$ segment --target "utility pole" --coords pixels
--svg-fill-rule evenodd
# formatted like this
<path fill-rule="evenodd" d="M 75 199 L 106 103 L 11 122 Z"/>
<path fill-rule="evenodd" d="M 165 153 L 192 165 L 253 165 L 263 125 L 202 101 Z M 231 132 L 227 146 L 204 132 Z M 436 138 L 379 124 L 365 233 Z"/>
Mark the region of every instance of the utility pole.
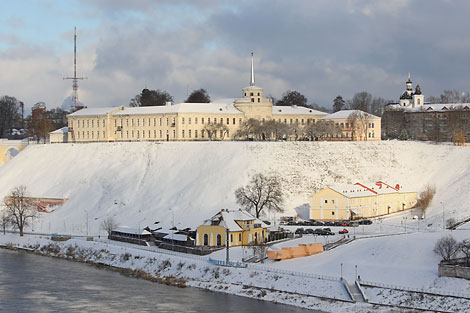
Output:
<path fill-rule="evenodd" d="M 443 230 L 445 230 L 445 208 L 443 203 L 441 202 L 440 202 L 442 206 L 443 210 L 442 213 L 443 211 Z"/>
<path fill-rule="evenodd" d="M 226 262 L 228 266 L 229 260 L 229 230 L 230 229 L 226 228 Z"/>
<path fill-rule="evenodd" d="M 77 36 L 76 31 L 76 27 L 74 27 L 74 73 L 73 77 L 65 77 L 62 79 L 67 80 L 72 80 L 72 86 L 73 90 L 72 97 L 72 105 L 71 110 L 72 112 L 76 110 L 77 109 L 78 97 L 78 80 L 83 80 L 88 78 L 86 77 L 77 77 L 77 61 L 76 54 L 77 56 L 76 40 Z"/>

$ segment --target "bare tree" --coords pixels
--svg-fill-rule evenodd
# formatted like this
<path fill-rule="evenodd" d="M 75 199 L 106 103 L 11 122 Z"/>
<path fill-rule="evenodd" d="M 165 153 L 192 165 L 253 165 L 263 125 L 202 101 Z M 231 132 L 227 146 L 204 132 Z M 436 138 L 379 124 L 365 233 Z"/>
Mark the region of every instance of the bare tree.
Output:
<path fill-rule="evenodd" d="M 7 212 L 6 210 L 2 210 L 2 212 L 0 216 L 0 221 L 3 231 L 4 236 L 6 233 L 6 229 L 10 223 L 11 222 L 10 217 Z"/>
<path fill-rule="evenodd" d="M 466 266 L 469 266 L 470 264 L 470 239 L 466 239 L 462 241 L 459 246 L 460 252 L 462 252 L 464 256 L 466 264 Z"/>
<path fill-rule="evenodd" d="M 112 234 L 111 233 L 117 226 L 117 224 L 113 217 L 107 217 L 102 223 L 100 227 L 108 233 L 108 236 Z"/>
<path fill-rule="evenodd" d="M 424 190 L 419 193 L 417 204 L 418 209 L 421 210 L 422 214 L 424 215 L 426 210 L 429 206 L 436 192 L 436 190 L 435 186 L 428 184 L 424 187 Z"/>
<path fill-rule="evenodd" d="M 357 110 L 356 110 L 350 114 L 348 118 L 348 122 L 351 126 L 352 132 L 352 139 L 355 140 L 367 140 L 368 127 L 371 120 L 371 115 L 365 112 Z"/>
<path fill-rule="evenodd" d="M 21 185 L 22 186 L 15 187 L 11 192 L 5 199 L 4 201 L 8 217 L 13 225 L 18 228 L 21 237 L 24 235 L 24 227 L 28 225 L 31 220 L 38 215 L 37 207 L 28 195 L 27 190 L 25 186 Z"/>
<path fill-rule="evenodd" d="M 260 173 L 253 176 L 249 185 L 238 188 L 235 192 L 237 202 L 248 210 L 254 212 L 256 218 L 259 218 L 263 210 L 269 211 L 280 212 L 285 210 L 282 208 L 284 200 L 280 182 L 277 176 L 274 175 L 270 176 L 266 176 Z"/>
<path fill-rule="evenodd" d="M 212 142 L 212 140 L 216 140 L 218 137 L 221 141 L 222 140 L 229 134 L 229 130 L 227 126 L 225 124 L 221 123 L 206 123 L 203 129 L 207 134 L 207 136 Z"/>
<path fill-rule="evenodd" d="M 455 257 L 459 250 L 459 245 L 455 239 L 452 236 L 448 235 L 439 239 L 436 243 L 434 247 L 433 251 L 440 256 L 441 256 L 444 261 L 449 261 Z"/>

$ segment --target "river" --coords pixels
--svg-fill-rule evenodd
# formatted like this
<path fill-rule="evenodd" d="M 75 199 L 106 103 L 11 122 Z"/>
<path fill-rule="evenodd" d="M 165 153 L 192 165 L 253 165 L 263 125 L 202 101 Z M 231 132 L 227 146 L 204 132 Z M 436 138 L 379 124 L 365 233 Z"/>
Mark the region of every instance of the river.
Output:
<path fill-rule="evenodd" d="M 108 269 L 99 269 L 93 266 L 50 257 L 45 257 L 23 252 L 0 249 L 0 312 L 179 312 L 247 312 L 293 312 L 319 312 L 243 297 L 206 291 L 196 288 L 178 288 L 129 277 Z"/>

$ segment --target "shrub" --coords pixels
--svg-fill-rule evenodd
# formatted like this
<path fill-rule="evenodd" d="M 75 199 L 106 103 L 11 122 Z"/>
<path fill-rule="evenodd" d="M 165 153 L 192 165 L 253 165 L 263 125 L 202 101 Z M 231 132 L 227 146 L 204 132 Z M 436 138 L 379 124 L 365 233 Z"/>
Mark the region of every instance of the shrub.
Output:
<path fill-rule="evenodd" d="M 417 203 L 417 207 L 424 213 L 430 204 L 436 192 L 436 190 L 435 186 L 429 184 L 425 186 L 424 190 L 419 193 L 419 197 Z"/>
<path fill-rule="evenodd" d="M 440 256 L 441 256 L 444 261 L 449 261 L 455 257 L 459 250 L 460 245 L 457 242 L 452 236 L 448 235 L 439 239 L 436 243 L 434 247 L 433 251 Z"/>

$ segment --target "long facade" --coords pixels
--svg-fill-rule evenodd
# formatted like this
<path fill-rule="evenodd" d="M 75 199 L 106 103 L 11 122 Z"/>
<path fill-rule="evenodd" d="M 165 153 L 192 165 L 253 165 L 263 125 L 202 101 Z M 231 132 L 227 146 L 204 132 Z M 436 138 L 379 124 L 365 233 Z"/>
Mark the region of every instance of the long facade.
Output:
<path fill-rule="evenodd" d="M 401 191 L 399 186 L 392 187 L 382 182 L 377 182 L 376 184 L 370 185 L 365 185 L 360 183 L 327 187 L 316 193 L 312 197 L 310 213 L 310 219 L 330 221 L 341 220 L 347 220 L 359 218 L 367 218 L 384 215 L 412 208 L 417 204 L 417 192 Z"/>
<path fill-rule="evenodd" d="M 271 120 L 291 126 L 295 125 L 302 128 L 314 123 L 321 119 L 328 119 L 329 114 L 301 106 L 273 106 L 272 99 L 264 97 L 262 88 L 255 85 L 253 61 L 252 66 L 250 85 L 242 89 L 242 98 L 218 100 L 210 103 L 182 103 L 176 104 L 168 103 L 164 106 L 140 107 L 129 107 L 85 108 L 68 115 L 68 142 L 102 142 L 125 141 L 180 141 L 215 140 L 231 140 L 236 139 L 236 133 L 245 120 L 252 119 L 258 120 L 262 123 Z M 370 124 L 373 134 L 380 134 L 380 117 L 378 123 Z M 336 138 L 347 140 L 362 140 L 340 135 Z M 380 140 L 380 136 L 370 139 Z M 341 122 L 336 121 L 339 128 Z"/>

